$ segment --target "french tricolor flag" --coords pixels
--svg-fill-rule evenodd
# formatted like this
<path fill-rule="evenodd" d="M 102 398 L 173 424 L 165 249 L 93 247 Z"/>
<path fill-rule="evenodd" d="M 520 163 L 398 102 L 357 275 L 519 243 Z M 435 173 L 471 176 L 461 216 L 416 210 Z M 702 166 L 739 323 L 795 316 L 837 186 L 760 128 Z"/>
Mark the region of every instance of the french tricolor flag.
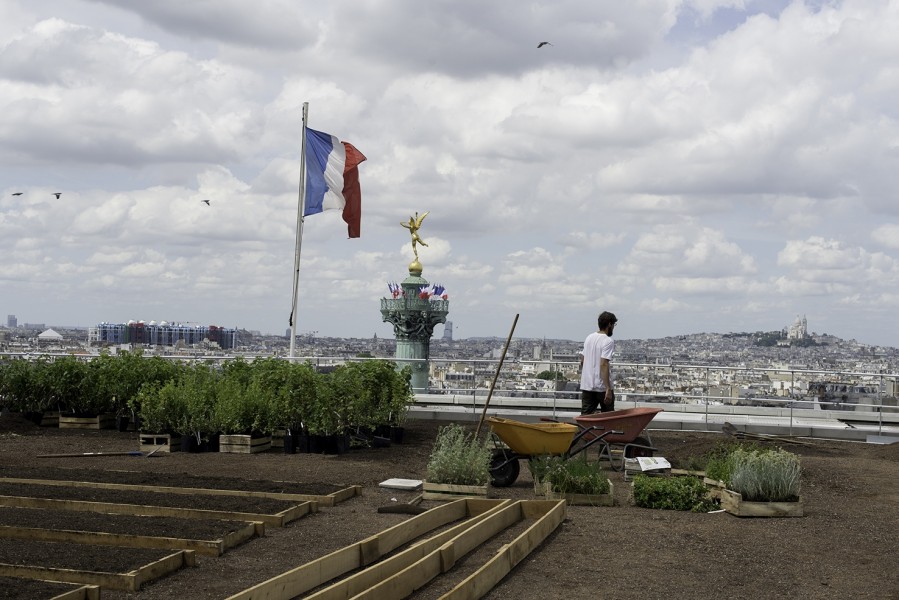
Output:
<path fill-rule="evenodd" d="M 343 211 L 343 219 L 348 225 L 349 238 L 360 238 L 361 208 L 361 190 L 359 182 L 358 165 L 367 158 L 349 142 L 342 142 L 335 136 L 306 127 L 306 186 L 304 208 L 304 216 L 320 213 L 325 210 L 339 209 Z"/>

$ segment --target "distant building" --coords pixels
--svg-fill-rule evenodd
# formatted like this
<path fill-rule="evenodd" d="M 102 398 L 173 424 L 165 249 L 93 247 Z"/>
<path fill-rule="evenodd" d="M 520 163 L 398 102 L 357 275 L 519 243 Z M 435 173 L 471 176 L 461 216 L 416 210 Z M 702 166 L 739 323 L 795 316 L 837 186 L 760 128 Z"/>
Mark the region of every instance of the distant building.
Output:
<path fill-rule="evenodd" d="M 452 321 L 446 321 L 444 324 L 444 330 L 442 340 L 450 342 L 453 341 L 453 325 Z"/>
<path fill-rule="evenodd" d="M 89 331 L 89 342 L 104 345 L 132 344 L 138 346 L 153 346 L 198 345 L 207 342 L 216 344 L 220 349 L 231 349 L 237 346 L 237 330 L 213 325 L 205 326 L 195 326 L 152 321 L 148 323 L 133 320 L 123 324 L 102 323 Z"/>
<path fill-rule="evenodd" d="M 17 319 L 15 315 L 8 315 L 7 318 L 7 327 L 11 329 L 15 329 L 17 326 Z"/>
<path fill-rule="evenodd" d="M 804 339 L 808 337 L 807 320 L 804 314 L 801 318 L 797 315 L 796 319 L 792 325 L 785 329 L 787 339 L 793 340 Z"/>

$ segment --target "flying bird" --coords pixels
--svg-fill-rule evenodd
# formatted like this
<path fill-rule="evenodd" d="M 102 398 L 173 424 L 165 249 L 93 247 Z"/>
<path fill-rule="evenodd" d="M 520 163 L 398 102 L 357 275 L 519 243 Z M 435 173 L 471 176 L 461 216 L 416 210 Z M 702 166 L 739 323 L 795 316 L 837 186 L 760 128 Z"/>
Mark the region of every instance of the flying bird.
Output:
<path fill-rule="evenodd" d="M 11 196 L 19 196 L 23 195 L 23 192 L 16 192 L 11 194 L 13 195 Z"/>
<path fill-rule="evenodd" d="M 51 195 L 53 195 L 58 199 L 60 198 L 61 194 L 61 193 L 56 192 L 58 193 L 54 193 Z"/>
<path fill-rule="evenodd" d="M 544 42 L 540 42 L 537 47 L 538 49 L 543 47 L 547 45 L 552 46 L 554 45 L 552 43 L 547 41 L 542 41 Z"/>
<path fill-rule="evenodd" d="M 211 206 L 210 201 L 209 199 L 205 199 L 201 201 L 201 202 L 206 204 L 207 206 Z"/>

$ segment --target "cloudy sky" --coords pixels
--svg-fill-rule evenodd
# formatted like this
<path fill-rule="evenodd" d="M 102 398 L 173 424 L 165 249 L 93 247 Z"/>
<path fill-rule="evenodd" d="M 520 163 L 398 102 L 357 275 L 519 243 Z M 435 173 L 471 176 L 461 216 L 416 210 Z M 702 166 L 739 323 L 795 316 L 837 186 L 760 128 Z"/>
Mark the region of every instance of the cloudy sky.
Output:
<path fill-rule="evenodd" d="M 399 225 L 415 212 L 430 211 L 419 233 L 428 246 L 419 250 L 425 278 L 448 288 L 455 337 L 505 336 L 518 313 L 517 336 L 581 339 L 594 328 L 599 310 L 617 313 L 621 338 L 653 338 L 686 333 L 776 330 L 806 314 L 810 331 L 899 347 L 899 35 L 899 1 L 610 0 L 356 0 L 352 1 L 236 0 L 3 0 L 0 13 L 0 314 L 15 314 L 20 322 L 81 325 L 142 319 L 212 324 L 284 334 L 291 307 L 303 102 L 309 102 L 309 126 L 351 142 L 369 159 L 360 166 L 363 211 L 361 239 L 349 239 L 337 210 L 306 218 L 303 236 L 298 331 L 345 337 L 393 336 L 378 308 L 389 281 L 401 281 L 412 258 L 409 232 Z"/>

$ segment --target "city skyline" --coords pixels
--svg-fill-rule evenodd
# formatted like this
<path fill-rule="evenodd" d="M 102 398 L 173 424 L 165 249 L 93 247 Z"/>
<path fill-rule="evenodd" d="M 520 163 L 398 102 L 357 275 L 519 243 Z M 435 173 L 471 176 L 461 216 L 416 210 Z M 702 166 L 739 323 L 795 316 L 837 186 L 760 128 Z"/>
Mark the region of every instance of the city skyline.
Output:
<path fill-rule="evenodd" d="M 229 4 L 211 12 L 190 3 L 107 0 L 9 0 L 0 11 L 0 129 L 0 308 L 26 322 L 97 324 L 141 319 L 213 324 L 279 334 L 290 325 L 296 231 L 303 102 L 309 102 L 309 127 L 351 143 L 368 158 L 359 167 L 362 196 L 361 238 L 350 240 L 338 210 L 310 216 L 304 223 L 296 331 L 340 337 L 393 335 L 377 309 L 391 282 L 403 281 L 414 252 L 404 223 L 415 213 L 429 213 L 419 232 L 423 278 L 448 290 L 455 337 L 506 336 L 517 314 L 516 337 L 583 339 L 604 309 L 619 316 L 618 337 L 648 339 L 702 332 L 776 331 L 805 314 L 811 331 L 888 347 L 899 346 L 899 200 L 894 182 L 899 152 L 894 63 L 899 12 L 893 3 L 822 3 L 809 0 L 683 0 L 635 5 L 584 0 L 420 5 L 407 0 L 309 5 L 276 0 Z"/>

